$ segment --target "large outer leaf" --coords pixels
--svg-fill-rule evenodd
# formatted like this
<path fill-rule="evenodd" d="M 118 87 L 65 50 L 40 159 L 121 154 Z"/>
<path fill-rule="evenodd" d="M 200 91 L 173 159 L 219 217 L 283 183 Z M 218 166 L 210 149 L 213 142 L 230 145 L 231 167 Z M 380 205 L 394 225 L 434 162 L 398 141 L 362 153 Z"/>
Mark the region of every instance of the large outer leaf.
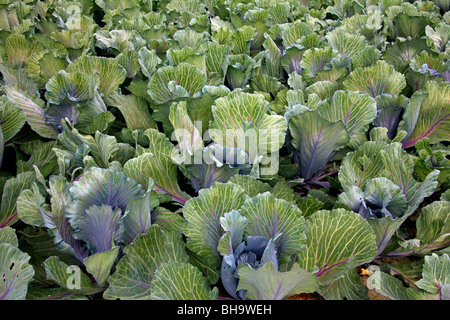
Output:
<path fill-rule="evenodd" d="M 159 68 L 155 74 L 151 78 L 148 84 L 148 92 L 153 101 L 158 104 L 161 104 L 180 97 L 191 97 L 205 86 L 206 82 L 206 75 L 195 66 L 185 63 L 181 63 L 175 67 L 165 67 Z"/>
<path fill-rule="evenodd" d="M 76 265 L 69 266 L 65 262 L 61 261 L 58 256 L 53 256 L 46 259 L 44 263 L 47 279 L 52 280 L 60 286 L 64 288 L 73 293 L 85 295 L 90 295 L 102 291 L 102 288 L 94 285 L 88 275 L 82 272 L 80 268 Z"/>
<path fill-rule="evenodd" d="M 333 97 L 326 100 L 319 104 L 318 111 L 321 117 L 331 122 L 336 122 L 341 120 L 347 128 L 350 138 L 363 134 L 367 131 L 369 125 L 375 118 L 377 114 L 377 107 L 374 99 L 367 95 L 346 91 L 339 90 L 334 93 Z"/>
<path fill-rule="evenodd" d="M 360 276 L 356 271 L 356 269 L 350 269 L 347 274 L 343 277 L 330 284 L 324 288 L 320 292 L 321 296 L 328 300 L 365 300 L 368 290 L 368 289 L 362 282 Z"/>
<path fill-rule="evenodd" d="M 240 210 L 241 214 L 248 219 L 248 224 L 245 234 L 247 236 L 264 236 L 269 239 L 276 238 L 275 243 L 279 259 L 281 263 L 289 261 L 290 257 L 298 252 L 303 248 L 306 241 L 305 233 L 303 229 L 305 220 L 300 210 L 296 206 L 285 200 L 281 199 L 277 199 L 268 191 L 253 198 L 249 198 L 245 201 Z M 282 234 L 278 237 L 276 236 Z"/>
<path fill-rule="evenodd" d="M 178 43 L 174 45 L 176 49 L 177 48 L 182 49 L 187 47 L 191 48 L 196 51 L 203 51 L 203 47 L 207 40 L 205 33 L 200 33 L 193 30 L 189 28 L 186 28 L 181 30 L 176 31 L 173 35 L 173 39 Z"/>
<path fill-rule="evenodd" d="M 0 123 L 1 133 L 3 134 L 3 138 L 5 142 L 9 141 L 11 139 L 18 133 L 25 123 L 26 119 L 25 113 L 16 105 L 12 102 L 8 100 L 6 96 L 0 96 Z"/>
<path fill-rule="evenodd" d="M 306 50 L 300 63 L 300 64 L 303 69 L 302 74 L 307 81 L 311 84 L 317 81 L 315 77 L 322 71 L 328 72 L 329 66 L 331 61 L 338 56 L 338 53 L 334 51 L 331 47 L 326 47 L 324 48 L 313 48 Z"/>
<path fill-rule="evenodd" d="M 375 235 L 378 249 L 378 255 L 382 255 L 387 246 L 391 243 L 392 238 L 399 229 L 400 227 L 410 215 L 404 215 L 404 216 L 393 219 L 389 217 L 385 217 L 377 219 L 372 218 L 367 220 L 372 228 Z"/>
<path fill-rule="evenodd" d="M 43 48 L 42 44 L 38 42 L 32 41 L 27 41 L 25 35 L 18 33 L 14 33 L 6 38 L 4 49 L 5 48 L 6 53 L 9 64 L 23 69 L 28 58 L 34 53 L 40 52 Z"/>
<path fill-rule="evenodd" d="M 176 0 L 172 0 L 167 3 L 166 8 L 167 12 L 175 11 L 180 14 L 186 12 L 192 14 L 201 14 L 205 12 L 205 7 L 201 1 L 195 0 L 184 1 Z"/>
<path fill-rule="evenodd" d="M 436 201 L 424 207 L 423 207 L 417 220 L 417 238 L 420 239 L 422 244 L 427 244 L 420 250 L 424 255 L 429 251 L 434 250 L 448 246 L 450 243 L 450 201 Z"/>
<path fill-rule="evenodd" d="M 11 139 L 18 133 L 25 123 L 25 115 L 20 108 L 6 98 L 6 96 L 0 96 L 0 168 L 3 160 L 4 146 L 5 142 L 7 142 Z"/>
<path fill-rule="evenodd" d="M 305 111 L 289 120 L 289 129 L 292 136 L 292 144 L 296 149 L 300 151 L 300 173 L 304 179 L 308 180 L 312 178 L 321 171 L 336 152 L 347 144 L 349 140 L 348 133 L 343 122 L 331 122 L 322 118 L 317 111 Z"/>
<path fill-rule="evenodd" d="M 252 176 L 246 175 L 234 175 L 236 176 L 231 177 L 229 181 L 233 183 L 238 185 L 243 188 L 245 193 L 250 197 L 254 197 L 258 195 L 267 192 L 271 192 L 272 188 L 269 184 L 262 181 Z"/>
<path fill-rule="evenodd" d="M 213 268 L 220 268 L 220 256 L 217 249 L 220 239 L 224 232 L 221 228 L 220 219 L 228 212 L 239 209 L 242 205 L 246 197 L 242 188 L 234 184 L 229 183 L 225 184 L 221 183 L 216 183 L 208 189 L 201 189 L 198 196 L 187 201 L 183 209 L 183 214 L 187 221 L 184 229 L 184 233 L 187 237 L 187 247 L 195 253 L 209 261 L 209 265 Z"/>
<path fill-rule="evenodd" d="M 189 196 L 182 191 L 179 186 L 177 180 L 177 164 L 170 158 L 174 150 L 174 146 L 164 134 L 154 129 L 148 129 L 143 134 L 149 138 L 149 149 L 142 149 L 141 154 L 125 163 L 123 169 L 125 174 L 139 183 L 146 189 L 149 187 L 149 177 L 154 181 L 153 190 L 160 194 L 167 194 L 171 195 L 173 200 L 183 204 L 186 202 Z"/>
<path fill-rule="evenodd" d="M 138 71 L 139 72 L 141 68 L 138 60 L 139 56 L 138 52 L 132 49 L 125 49 L 122 53 L 117 56 L 118 63 L 123 67 L 124 67 L 127 73 L 127 78 L 134 78 Z"/>
<path fill-rule="evenodd" d="M 324 100 L 332 97 L 333 95 L 341 86 L 339 83 L 332 81 L 325 80 L 323 81 L 319 81 L 309 86 L 305 90 L 305 92 L 308 97 L 308 100 L 312 100 L 306 105 L 313 110 L 316 109 L 320 101 L 314 102 L 315 98 L 321 98 L 319 100 Z M 303 104 L 305 103 L 300 103 Z"/>
<path fill-rule="evenodd" d="M 116 59 L 97 56 L 82 56 L 68 66 L 66 70 L 68 72 L 83 72 L 87 74 L 92 74 L 98 72 L 98 76 L 100 81 L 99 87 L 101 92 L 103 93 L 105 97 L 109 96 L 111 93 L 116 92 L 118 88 L 126 78 L 126 70 L 120 65 Z"/>
<path fill-rule="evenodd" d="M 174 262 L 172 261 L 161 265 L 156 271 L 155 277 L 152 282 L 152 287 L 151 300 L 215 300 L 217 297 L 219 292 L 217 288 L 210 290 L 208 283 L 199 269 L 190 264 L 181 262 Z"/>
<path fill-rule="evenodd" d="M 35 82 L 42 88 L 49 79 L 57 74 L 61 70 L 65 70 L 69 62 L 65 60 L 63 50 L 59 51 L 51 51 L 48 49 L 44 50 L 36 53 L 34 53 L 27 59 L 25 67 L 26 72 L 28 73 L 31 79 Z"/>
<path fill-rule="evenodd" d="M 10 243 L 0 243 L 0 300 L 25 300 L 28 288 L 28 284 L 34 275 L 35 273 L 34 269 L 28 262 L 30 258 L 28 254 L 23 252 L 16 246 Z"/>
<path fill-rule="evenodd" d="M 295 294 L 316 292 L 319 288 L 317 277 L 303 269 L 296 263 L 290 271 L 284 272 L 278 272 L 272 263 L 268 262 L 262 267 L 255 270 L 251 266 L 247 265 L 238 268 L 239 279 L 239 284 L 237 290 L 246 290 L 245 296 L 252 300 L 281 300 Z"/>
<path fill-rule="evenodd" d="M 298 45 L 293 45 L 287 49 L 285 54 L 282 57 L 280 62 L 283 69 L 289 74 L 295 73 L 300 75 L 302 70 L 301 62 L 304 53 L 307 49 L 302 47 Z"/>
<path fill-rule="evenodd" d="M 138 236 L 133 243 L 123 249 L 125 256 L 121 258 L 114 273 L 108 278 L 109 286 L 103 296 L 106 299 L 141 300 L 148 300 L 151 296 L 151 285 L 158 268 L 165 263 L 173 261 L 176 262 L 187 263 L 189 258 L 185 251 L 185 245 L 180 234 L 176 232 L 163 232 L 159 226 L 151 226 L 146 233 Z"/>
<path fill-rule="evenodd" d="M 249 85 L 251 89 L 255 93 L 261 93 L 266 96 L 270 94 L 271 100 L 276 98 L 276 97 L 280 91 L 286 88 L 278 81 L 276 77 L 270 76 L 264 73 L 260 73 L 262 74 L 254 75 L 250 80 Z"/>
<path fill-rule="evenodd" d="M 180 49 L 173 48 L 169 48 L 166 54 L 170 66 L 176 66 L 180 63 L 184 62 L 195 66 L 202 71 L 206 72 L 205 58 L 205 54 L 202 52 L 203 50 L 196 54 L 194 51 L 194 49 L 188 46 L 182 46 L 182 48 Z"/>
<path fill-rule="evenodd" d="M 0 243 L 3 244 L 9 244 L 15 247 L 18 247 L 19 244 L 17 234 L 16 236 L 16 231 L 14 228 L 10 227 L 5 227 L 0 229 Z"/>
<path fill-rule="evenodd" d="M 403 117 L 403 124 L 400 124 L 400 128 L 408 132 L 407 136 L 402 142 L 404 148 L 412 146 L 421 139 L 428 138 L 432 144 L 443 141 L 450 141 L 450 83 L 445 82 L 439 83 L 432 81 L 428 81 L 425 85 L 424 89 L 415 93 L 412 97 Z"/>
<path fill-rule="evenodd" d="M 294 44 L 303 37 L 314 33 L 310 25 L 307 24 L 298 20 L 293 23 L 291 27 L 282 30 L 282 34 L 283 44 L 286 48 Z"/>
<path fill-rule="evenodd" d="M 386 146 L 385 142 L 375 141 L 369 141 L 361 145 L 356 151 L 347 153 L 347 154 L 341 164 L 341 169 L 338 176 L 340 182 L 344 188 L 348 188 L 352 186 L 358 186 L 359 188 L 363 188 L 367 180 L 379 176 L 381 171 L 383 170 L 383 164 L 379 159 L 378 161 L 379 154 Z"/>
<path fill-rule="evenodd" d="M 248 155 L 252 164 L 257 155 L 264 155 L 279 150 L 284 142 L 284 137 L 286 128 L 286 124 L 282 116 L 266 114 L 270 107 L 269 103 L 265 101 L 263 95 L 239 92 L 217 99 L 212 109 L 214 119 L 210 124 L 210 130 L 211 138 L 217 143 L 221 145 L 233 148 L 239 148 L 245 151 Z"/>
<path fill-rule="evenodd" d="M 317 275 L 321 284 L 328 284 L 340 278 L 344 277 L 349 269 L 373 260 L 377 254 L 377 247 L 375 241 L 375 236 L 369 224 L 360 216 L 353 212 L 342 209 L 335 209 L 331 211 L 322 210 L 315 213 L 306 221 L 305 228 L 307 239 L 306 248 L 299 252 L 298 261 L 301 267 L 310 271 L 318 267 Z"/>
<path fill-rule="evenodd" d="M 250 26 L 244 25 L 234 32 L 232 36 L 231 43 L 231 50 L 234 55 L 239 54 L 248 54 L 250 50 L 250 42 L 252 41 L 256 34 L 256 29 Z"/>
<path fill-rule="evenodd" d="M 445 52 L 449 49 L 448 43 L 450 31 L 450 26 L 444 22 L 439 22 L 434 29 L 429 25 L 425 27 L 425 32 L 427 36 L 427 42 L 428 46 L 432 48 L 433 51 L 438 53 Z M 448 6 L 450 6 L 450 2 L 446 1 Z M 438 2 L 442 2 L 437 0 L 436 0 Z"/>
<path fill-rule="evenodd" d="M 41 213 L 41 207 L 44 203 L 45 199 L 40 193 L 38 188 L 36 184 L 32 184 L 32 189 L 26 189 L 22 191 L 17 199 L 16 206 L 17 204 L 17 214 L 20 220 L 30 225 L 37 226 L 44 226 L 44 222 Z"/>
<path fill-rule="evenodd" d="M 4 140 L 3 135 L 1 129 L 1 125 L 0 128 L 0 168 L 1 166 L 3 161 L 4 149 Z"/>
<path fill-rule="evenodd" d="M 157 56 L 157 55 L 155 50 L 149 50 L 145 47 L 143 47 L 138 52 L 139 56 L 138 61 L 141 68 L 142 73 L 147 77 L 150 78 L 152 75 L 156 70 L 156 66 L 163 61 Z"/>
<path fill-rule="evenodd" d="M 392 256 L 398 256 L 415 254 L 419 254 L 423 255 L 431 253 L 433 251 L 448 247 L 450 244 L 450 201 L 435 201 L 430 204 L 422 208 L 418 217 L 416 226 L 417 230 L 417 234 L 414 239 L 406 240 L 402 243 L 402 247 L 394 251 L 389 253 Z"/>
<path fill-rule="evenodd" d="M 267 74 L 270 76 L 277 78 L 282 78 L 281 57 L 282 53 L 274 41 L 271 36 L 266 33 L 264 36 L 266 40 L 264 41 L 263 45 L 265 49 L 266 54 L 265 58 Z"/>
<path fill-rule="evenodd" d="M 14 87 L 8 86 L 3 88 L 7 95 L 10 100 L 20 107 L 24 114 L 27 122 L 36 133 L 45 138 L 56 138 L 57 132 L 54 127 L 46 122 L 46 116 L 43 107 L 44 104 L 42 100 L 36 100 L 28 96 L 28 94 L 22 92 L 18 89 Z"/>
<path fill-rule="evenodd" d="M 379 293 L 393 300 L 410 300 L 406 289 L 401 280 L 384 272 L 379 271 L 375 271 L 368 279 L 368 285 Z"/>
<path fill-rule="evenodd" d="M 398 37 L 409 38 L 407 37 L 416 38 L 425 35 L 425 27 L 431 24 L 430 20 L 425 16 L 417 15 L 419 16 L 414 16 L 403 13 L 399 13 L 392 21 L 393 29 L 393 36 Z"/>
<path fill-rule="evenodd" d="M 365 48 L 367 45 L 366 39 L 362 36 L 358 34 L 352 34 L 348 33 L 342 28 L 336 28 L 331 32 L 326 35 L 326 38 L 331 47 L 339 52 L 342 56 L 351 58 Z"/>
<path fill-rule="evenodd" d="M 186 102 L 183 101 L 178 103 L 172 103 L 170 110 L 169 119 L 174 127 L 174 131 L 172 135 L 176 140 L 181 153 L 184 155 L 193 155 L 195 152 L 203 147 L 203 141 L 202 137 L 201 132 L 194 124 L 189 116 L 186 105 Z"/>
<path fill-rule="evenodd" d="M 28 160 L 29 161 L 17 160 L 17 173 L 21 173 L 33 170 L 33 167 L 37 167 L 44 178 L 46 178 L 53 173 L 55 173 L 57 168 L 57 162 L 52 151 L 53 148 L 57 145 L 56 141 L 45 142 L 41 140 L 31 140 L 33 141 L 26 142 L 21 145 L 21 151 L 30 156 Z"/>
<path fill-rule="evenodd" d="M 358 91 L 366 93 L 374 98 L 383 94 L 390 94 L 395 95 L 400 94 L 406 85 L 406 81 L 404 75 L 398 72 L 396 72 L 392 66 L 381 60 L 379 60 L 372 66 L 364 68 L 358 68 L 351 73 L 343 83 L 344 89 L 352 91 Z"/>
<path fill-rule="evenodd" d="M 85 266 L 87 271 L 93 276 L 96 282 L 100 286 L 104 286 L 108 277 L 110 276 L 111 270 L 115 263 L 119 253 L 120 247 L 117 246 L 107 251 L 96 253 L 91 255 L 83 261 L 84 266 Z"/>
<path fill-rule="evenodd" d="M 0 212 L 0 228 L 14 224 L 18 219 L 16 209 L 16 205 L 17 199 L 22 191 L 23 190 L 32 188 L 32 183 L 35 181 L 36 177 L 34 172 L 26 172 L 19 174 L 15 177 L 8 179 L 4 185 L 1 197 Z"/>
<path fill-rule="evenodd" d="M 450 283 L 450 260 L 448 255 L 444 253 L 441 257 L 435 254 L 430 255 L 425 257 L 425 262 L 423 266 L 422 279 L 415 283 L 419 288 L 433 294 L 438 294 L 440 299 L 443 299 L 442 295 L 444 286 L 448 286 Z"/>
<path fill-rule="evenodd" d="M 81 264 L 88 254 L 86 247 L 83 242 L 78 240 L 74 239 L 73 235 L 74 231 L 66 214 L 66 209 L 69 199 L 69 191 L 70 185 L 64 177 L 55 175 L 49 178 L 49 193 L 51 197 L 50 200 L 50 210 L 45 210 L 41 207 L 41 214 L 44 224 L 47 229 L 49 234 L 53 237 L 53 241 L 59 251 L 75 258 Z"/>
<path fill-rule="evenodd" d="M 257 126 L 262 122 L 270 106 L 264 99 L 263 95 L 237 92 L 227 95 L 216 100 L 212 108 L 214 119 L 213 123 L 210 127 L 224 132 L 223 136 L 226 143 L 221 144 L 233 147 L 239 147 L 234 143 L 238 136 L 239 137 L 237 133 L 232 136 L 230 142 L 228 142 L 226 131 L 229 130 L 243 130 L 244 125 L 242 121 L 247 121 L 256 125 Z"/>
<path fill-rule="evenodd" d="M 408 208 L 405 214 L 407 215 L 412 213 L 417 209 L 424 198 L 430 196 L 435 190 L 438 184 L 437 179 L 439 175 L 439 170 L 434 170 L 421 182 L 414 179 L 413 174 L 414 170 L 413 168 L 412 159 L 406 160 L 407 155 L 405 151 L 401 148 L 399 143 L 393 143 L 387 148 L 380 152 L 382 162 L 386 171 L 384 171 L 383 175 L 391 180 L 401 188 L 407 199 L 408 203 Z"/>
<path fill-rule="evenodd" d="M 408 70 L 411 62 L 416 55 L 420 53 L 424 50 L 430 51 L 431 50 L 427 47 L 425 39 L 416 38 L 404 41 L 397 40 L 394 44 L 389 44 L 386 46 L 386 50 L 383 54 L 383 60 L 394 66 L 397 71 L 404 73 Z"/>
<path fill-rule="evenodd" d="M 230 46 L 221 45 L 215 42 L 208 42 L 206 45 L 207 50 L 206 52 L 205 59 L 206 71 L 208 79 L 207 82 L 208 85 L 223 85 L 226 73 L 228 66 L 228 55 L 230 50 Z"/>
<path fill-rule="evenodd" d="M 115 93 L 111 93 L 105 102 L 110 105 L 119 109 L 123 116 L 125 120 L 128 129 L 133 130 L 131 131 L 141 128 L 149 129 L 150 128 L 156 128 L 156 125 L 151 116 L 147 102 L 142 98 L 138 97 L 134 95 L 123 95 Z"/>

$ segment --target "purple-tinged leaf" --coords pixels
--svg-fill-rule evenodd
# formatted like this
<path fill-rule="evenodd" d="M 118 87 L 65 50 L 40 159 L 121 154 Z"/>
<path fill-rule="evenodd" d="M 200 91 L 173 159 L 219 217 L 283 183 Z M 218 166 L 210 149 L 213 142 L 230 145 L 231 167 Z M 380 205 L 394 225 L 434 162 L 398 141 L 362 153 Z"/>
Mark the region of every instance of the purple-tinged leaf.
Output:
<path fill-rule="evenodd" d="M 115 93 L 112 93 L 105 102 L 109 105 L 115 107 L 120 111 L 124 118 L 128 129 L 132 131 L 142 128 L 148 129 L 149 128 L 156 128 L 156 125 L 151 116 L 148 105 L 145 99 L 139 97 L 134 95 L 123 95 Z"/>
<path fill-rule="evenodd" d="M 78 123 L 80 116 L 80 112 L 76 109 L 76 105 L 72 105 L 63 106 L 63 107 L 56 105 L 50 105 L 46 112 L 46 122 L 53 125 L 57 128 L 61 128 L 61 119 L 67 119 L 72 126 Z"/>
<path fill-rule="evenodd" d="M 174 151 L 174 146 L 164 134 L 154 129 L 147 129 L 144 133 L 150 143 L 148 149 L 140 148 L 136 157 L 126 162 L 123 167 L 124 173 L 142 185 L 147 191 L 151 178 L 153 190 L 160 195 L 170 195 L 172 200 L 183 204 L 191 197 L 181 190 L 178 184 L 177 171 L 177 164 L 170 158 Z"/>
<path fill-rule="evenodd" d="M 301 62 L 303 57 L 303 55 L 306 50 L 306 48 L 304 48 L 298 45 L 294 45 L 288 48 L 287 47 L 285 54 L 282 56 L 281 61 L 281 65 L 284 70 L 289 74 L 295 72 L 300 75 L 302 70 Z"/>
<path fill-rule="evenodd" d="M 84 242 L 73 237 L 74 230 L 70 224 L 69 219 L 66 212 L 66 208 L 69 201 L 69 191 L 70 185 L 64 177 L 58 176 L 51 176 L 49 179 L 49 186 L 51 206 L 50 210 L 41 210 L 41 214 L 45 226 L 48 230 L 49 234 L 53 236 L 56 247 L 59 251 L 75 258 L 80 264 L 88 256 L 88 252 Z"/>
<path fill-rule="evenodd" d="M 377 117 L 373 122 L 374 125 L 378 127 L 384 127 L 388 129 L 387 135 L 390 140 L 394 139 L 397 133 L 397 129 L 402 117 L 405 110 L 408 105 L 408 98 L 402 95 L 398 96 L 384 94 L 376 97 L 376 103 L 378 111 Z"/>
<path fill-rule="evenodd" d="M 174 67 L 171 66 L 159 68 L 155 74 L 151 78 L 148 84 L 148 93 L 154 102 L 158 104 L 161 104 L 180 97 L 193 97 L 194 94 L 200 91 L 206 84 L 206 74 L 194 66 L 183 62 Z"/>
<path fill-rule="evenodd" d="M 32 188 L 32 184 L 36 179 L 34 172 L 25 172 L 19 174 L 15 177 L 13 177 L 7 180 L 3 187 L 3 190 L 1 195 L 0 212 L 0 229 L 13 224 L 18 221 L 17 210 L 17 199 L 22 191 L 23 190 Z"/>
<path fill-rule="evenodd" d="M 435 201 L 430 204 L 422 208 L 416 224 L 417 231 L 416 238 L 407 240 L 401 242 L 401 247 L 393 251 L 389 252 L 389 256 L 409 256 L 414 254 L 419 255 L 427 255 L 434 251 L 448 247 L 450 244 L 450 201 Z"/>
<path fill-rule="evenodd" d="M 217 144 L 211 144 L 205 148 L 196 151 L 191 157 L 187 157 L 183 164 L 186 174 L 191 180 L 194 187 L 197 191 L 203 188 L 208 188 L 217 182 L 225 183 L 233 176 L 237 174 L 241 171 L 250 168 L 247 154 L 242 150 L 235 148 L 227 148 Z"/>
<path fill-rule="evenodd" d="M 48 102 L 52 104 L 59 105 L 67 99 L 74 102 L 92 99 L 99 85 L 99 79 L 97 75 L 90 75 L 81 72 L 71 73 L 61 70 L 57 75 L 49 79 L 49 80 L 46 84 L 46 89 L 45 96 Z"/>
<path fill-rule="evenodd" d="M 421 37 L 425 35 L 425 30 L 426 26 L 431 25 L 431 22 L 428 17 L 420 15 L 416 16 L 409 15 L 405 13 L 401 13 L 396 15 L 392 22 L 392 33 L 395 38 L 399 37 L 408 38 L 408 37 L 413 38 L 417 38 Z"/>
<path fill-rule="evenodd" d="M 85 210 L 85 214 L 83 215 L 72 218 L 70 222 L 75 231 L 73 235 L 75 239 L 82 240 L 86 242 L 93 253 L 106 252 L 112 248 L 117 240 L 120 226 L 119 224 L 121 217 L 121 210 L 118 208 L 114 210 L 108 205 L 96 206 L 94 205 Z"/>
<path fill-rule="evenodd" d="M 138 183 L 127 177 L 120 171 L 116 171 L 112 169 L 103 169 L 94 167 L 83 174 L 79 180 L 74 182 L 72 187 L 69 190 L 71 200 L 68 204 L 66 209 L 67 213 L 72 220 L 84 215 L 91 206 L 98 206 L 105 205 L 110 206 L 113 210 L 120 209 L 123 214 L 126 208 L 131 200 L 136 198 L 143 194 L 144 191 Z"/>
<path fill-rule="evenodd" d="M 374 98 L 383 94 L 399 95 L 406 85 L 405 76 L 402 74 L 394 70 L 393 66 L 382 60 L 379 60 L 372 66 L 364 68 L 358 68 L 352 71 L 343 83 L 344 90 L 357 91 L 368 94 Z"/>
<path fill-rule="evenodd" d="M 249 220 L 249 223 L 245 233 L 246 236 L 263 236 L 274 241 L 280 262 L 287 262 L 290 256 L 297 253 L 303 248 L 306 241 L 303 228 L 305 220 L 301 214 L 300 210 L 296 206 L 285 200 L 275 198 L 270 192 L 265 192 L 245 201 L 240 210 L 241 214 Z"/>
<path fill-rule="evenodd" d="M 73 73 L 79 72 L 91 75 L 98 72 L 99 86 L 100 91 L 107 97 L 114 92 L 116 92 L 121 83 L 126 79 L 126 70 L 119 64 L 117 59 L 97 56 L 91 56 L 85 55 L 77 59 L 67 67 L 66 72 Z"/>
<path fill-rule="evenodd" d="M 328 162 L 340 148 L 344 147 L 349 142 L 349 135 L 347 130 L 342 122 L 331 122 L 322 118 L 317 111 L 305 111 L 289 119 L 289 127 L 292 138 L 292 143 L 295 149 L 299 150 L 300 164 L 300 174 L 305 180 L 309 180 L 321 172 L 325 167 Z"/>
<path fill-rule="evenodd" d="M 243 266 L 238 269 L 238 273 L 240 278 L 238 290 L 246 290 L 245 297 L 252 300 L 281 300 L 295 294 L 315 292 L 319 290 L 319 284 L 316 277 L 311 273 L 303 269 L 296 263 L 290 271 L 284 272 L 279 272 L 272 263 L 266 263 L 263 267 L 255 270 L 251 266 L 247 265 Z"/>
<path fill-rule="evenodd" d="M 30 256 L 26 253 L 22 252 L 18 247 L 9 243 L 0 243 L 0 300 L 25 300 L 28 288 L 28 284 L 34 275 L 35 273 L 34 268 L 27 262 L 30 260 Z"/>
<path fill-rule="evenodd" d="M 44 111 L 44 101 L 32 98 L 25 93 L 23 93 L 18 89 L 11 86 L 3 87 L 3 89 L 6 93 L 9 99 L 17 105 L 24 112 L 25 116 L 27 122 L 33 130 L 41 136 L 45 138 L 50 138 L 55 139 L 58 133 L 54 127 L 46 121 L 46 115 Z"/>
<path fill-rule="evenodd" d="M 349 269 L 365 263 L 370 262 L 374 259 L 378 252 L 374 232 L 366 220 L 356 213 L 342 209 L 333 209 L 332 211 L 324 210 L 318 211 L 312 215 L 306 220 L 305 229 L 307 239 L 306 248 L 300 251 L 298 258 L 299 266 L 308 271 L 312 271 L 316 269 L 316 274 L 321 284 L 328 284 L 344 276 Z"/>
<path fill-rule="evenodd" d="M 321 117 L 331 122 L 335 122 L 342 121 L 346 128 L 350 137 L 351 138 L 355 138 L 365 133 L 376 116 L 377 107 L 374 99 L 367 95 L 348 91 L 337 90 L 331 98 L 327 99 L 320 103 L 317 109 Z"/>
<path fill-rule="evenodd" d="M 404 148 L 412 147 L 418 141 L 424 138 L 428 138 L 432 144 L 443 141 L 450 141 L 450 83 L 444 82 L 439 83 L 434 81 L 428 81 L 425 85 L 423 89 L 414 93 L 410 100 L 409 105 L 405 112 L 400 128 L 406 131 L 408 134 L 402 142 Z"/>
<path fill-rule="evenodd" d="M 204 189 L 200 190 L 198 196 L 187 201 L 183 209 L 183 214 L 187 221 L 184 228 L 184 233 L 187 237 L 187 247 L 195 253 L 210 261 L 209 265 L 216 268 L 220 268 L 220 256 L 217 249 L 220 239 L 224 232 L 221 227 L 220 218 L 224 217 L 225 213 L 239 209 L 243 204 L 246 197 L 242 188 L 234 184 L 229 183 L 225 184 L 221 183 L 216 183 L 208 189 Z"/>
<path fill-rule="evenodd" d="M 102 296 L 106 299 L 137 300 L 148 300 L 152 292 L 152 283 L 160 266 L 170 262 L 189 262 L 189 257 L 185 249 L 185 243 L 180 233 L 175 231 L 169 232 L 164 232 L 159 226 L 153 225 L 145 233 L 138 236 L 133 243 L 125 247 L 123 251 L 125 255 L 121 258 L 117 265 L 114 273 L 108 278 L 109 286 Z"/>
<path fill-rule="evenodd" d="M 141 197 L 131 200 L 126 209 L 121 224 L 120 237 L 120 241 L 127 244 L 132 243 L 139 234 L 145 233 L 148 228 L 152 225 L 152 212 L 160 203 L 157 194 L 150 189 Z"/>

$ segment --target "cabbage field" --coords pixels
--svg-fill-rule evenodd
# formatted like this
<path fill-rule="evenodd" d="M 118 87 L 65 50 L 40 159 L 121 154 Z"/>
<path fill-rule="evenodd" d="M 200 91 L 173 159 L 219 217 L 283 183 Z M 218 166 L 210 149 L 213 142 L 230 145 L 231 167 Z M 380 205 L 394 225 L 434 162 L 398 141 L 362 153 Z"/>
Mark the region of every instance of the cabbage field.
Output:
<path fill-rule="evenodd" d="M 379 300 L 450 300 L 450 0 L 416 1 L 386 0 L 49 0 L 0 1 L 0 300 Z"/>

